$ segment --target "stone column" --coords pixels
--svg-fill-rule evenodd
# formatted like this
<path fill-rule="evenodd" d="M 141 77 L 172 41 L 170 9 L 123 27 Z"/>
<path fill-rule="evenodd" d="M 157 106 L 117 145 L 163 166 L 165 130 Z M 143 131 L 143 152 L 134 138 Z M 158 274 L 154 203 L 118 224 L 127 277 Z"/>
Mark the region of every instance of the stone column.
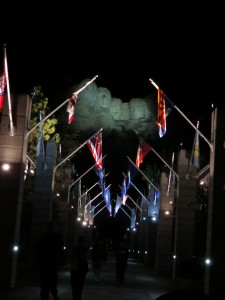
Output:
<path fill-rule="evenodd" d="M 5 96 L 4 107 L 1 116 L 0 139 L 0 193 L 1 197 L 0 204 L 0 232 L 1 240 L 0 263 L 0 285 L 5 288 L 10 287 L 14 287 L 16 278 L 17 258 L 20 248 L 18 251 L 13 251 L 14 246 L 19 246 L 21 217 L 23 197 L 24 178 L 24 174 L 26 159 L 27 148 L 26 131 L 28 123 L 30 106 L 30 101 L 28 95 L 11 96 L 12 103 L 13 121 L 15 128 L 16 128 L 14 137 L 9 135 L 9 122 L 8 101 L 7 96 Z M 4 171 L 2 167 L 5 163 L 9 164 L 10 168 L 8 171 Z"/>
<path fill-rule="evenodd" d="M 206 258 L 210 259 L 213 263 L 206 265 L 205 276 L 205 293 L 209 294 L 217 299 L 225 299 L 225 290 L 224 286 L 225 272 L 225 241 L 224 237 L 225 227 L 225 158 L 225 109 L 221 107 L 216 109 L 212 114 L 212 135 L 211 139 L 213 142 L 213 150 L 210 154 L 210 169 L 208 215 L 206 250 Z"/>
<path fill-rule="evenodd" d="M 42 153 L 37 159 L 36 172 L 35 177 L 34 198 L 33 203 L 32 214 L 31 237 L 30 246 L 31 260 L 34 258 L 36 247 L 37 240 L 41 233 L 45 230 L 47 222 L 51 221 L 52 217 L 52 202 L 53 197 L 52 188 L 53 170 L 56 163 L 56 154 L 57 156 L 56 142 L 48 141 L 46 145 L 45 158 L 44 158 Z"/>
<path fill-rule="evenodd" d="M 172 274 L 172 260 L 173 248 L 172 250 L 173 244 L 173 215 L 174 193 L 174 187 L 175 186 L 171 185 L 169 195 L 167 195 L 168 180 L 168 176 L 164 171 L 161 175 L 160 186 L 160 206 L 158 219 L 157 238 L 156 262 L 155 270 L 161 274 L 171 276 Z"/>

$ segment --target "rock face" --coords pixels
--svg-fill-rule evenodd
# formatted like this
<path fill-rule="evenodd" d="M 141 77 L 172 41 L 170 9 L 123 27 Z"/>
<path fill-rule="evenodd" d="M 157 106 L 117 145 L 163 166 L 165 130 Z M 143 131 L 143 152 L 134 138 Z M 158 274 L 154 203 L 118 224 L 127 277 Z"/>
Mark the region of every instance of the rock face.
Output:
<path fill-rule="evenodd" d="M 78 96 L 78 100 L 75 109 L 75 121 L 73 124 L 75 130 L 84 131 L 96 131 L 103 127 L 106 130 L 110 131 L 115 130 L 121 132 L 125 130 L 135 130 L 144 136 L 155 134 L 156 128 L 155 122 L 156 118 L 156 111 L 157 99 L 149 99 L 133 98 L 128 102 L 122 102 L 122 100 L 117 98 L 113 98 L 110 91 L 104 87 L 97 87 L 96 83 L 93 82 L 83 90 Z M 88 80 L 84 80 L 81 84 L 82 85 Z"/>

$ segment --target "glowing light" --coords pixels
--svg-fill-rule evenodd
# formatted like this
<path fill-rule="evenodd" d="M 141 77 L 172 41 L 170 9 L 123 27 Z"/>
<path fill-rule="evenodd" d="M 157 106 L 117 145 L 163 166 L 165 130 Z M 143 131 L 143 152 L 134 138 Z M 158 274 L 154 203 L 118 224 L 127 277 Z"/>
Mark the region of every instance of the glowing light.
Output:
<path fill-rule="evenodd" d="M 5 162 L 2 166 L 3 171 L 8 171 L 10 169 L 10 165 L 6 163 Z"/>
<path fill-rule="evenodd" d="M 176 255 L 173 255 L 173 259 L 176 259 Z"/>
<path fill-rule="evenodd" d="M 83 226 L 87 226 L 87 222 L 84 220 L 82 223 Z"/>
<path fill-rule="evenodd" d="M 205 264 L 207 265 L 211 265 L 212 263 L 211 259 L 207 258 L 206 260 L 205 258 Z"/>
<path fill-rule="evenodd" d="M 165 215 L 169 215 L 169 211 L 165 211 Z"/>
<path fill-rule="evenodd" d="M 154 215 L 152 218 L 152 222 L 153 220 L 155 222 L 157 219 Z"/>
<path fill-rule="evenodd" d="M 17 245 L 14 245 L 13 248 L 13 252 L 18 252 L 19 248 Z"/>

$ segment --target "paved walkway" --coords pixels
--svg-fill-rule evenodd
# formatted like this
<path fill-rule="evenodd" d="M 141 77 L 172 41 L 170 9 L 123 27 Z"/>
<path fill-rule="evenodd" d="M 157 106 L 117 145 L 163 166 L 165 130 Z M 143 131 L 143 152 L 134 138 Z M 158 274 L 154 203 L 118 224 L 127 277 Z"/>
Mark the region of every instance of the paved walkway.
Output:
<path fill-rule="evenodd" d="M 94 299 L 103 300 L 113 300 L 117 299 L 122 300 L 154 300 L 159 296 L 173 290 L 175 286 L 171 280 L 157 276 L 155 272 L 144 265 L 133 259 L 129 259 L 124 285 L 117 285 L 115 279 L 115 261 L 113 256 L 110 256 L 102 271 L 100 282 L 96 283 L 91 269 L 87 275 L 83 292 L 82 300 L 89 300 Z M 40 298 L 39 282 L 36 274 L 21 274 L 18 279 L 17 287 L 7 292 L 3 296 L 0 292 L 0 299 L 5 300 L 35 300 Z M 72 300 L 72 294 L 70 284 L 70 279 L 68 271 L 66 267 L 65 270 L 60 272 L 58 289 L 59 293 L 59 300 Z"/>

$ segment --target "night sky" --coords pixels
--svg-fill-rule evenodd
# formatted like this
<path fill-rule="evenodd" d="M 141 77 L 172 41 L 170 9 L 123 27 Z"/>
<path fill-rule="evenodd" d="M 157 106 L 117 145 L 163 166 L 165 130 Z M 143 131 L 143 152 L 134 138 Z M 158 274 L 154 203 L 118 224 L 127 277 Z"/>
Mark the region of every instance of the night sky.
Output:
<path fill-rule="evenodd" d="M 108 88 L 114 98 L 120 98 L 124 103 L 135 97 L 143 98 L 156 91 L 149 81 L 149 77 L 154 80 L 174 103 L 194 124 L 200 119 L 200 129 L 209 139 L 210 135 L 211 103 L 218 105 L 219 101 L 224 102 L 222 90 L 224 66 L 224 24 L 220 16 L 222 9 L 211 4 L 198 5 L 194 2 L 188 1 L 180 1 L 175 4 L 158 2 L 151 2 L 146 6 L 130 5 L 124 8 L 108 3 L 100 7 L 86 3 L 82 6 L 63 3 L 49 8 L 42 4 L 23 7 L 21 3 L 17 9 L 14 5 L 14 14 L 7 8 L 3 8 L 0 20 L 1 31 L 0 42 L 3 55 L 3 46 L 6 42 L 7 50 L 9 75 L 11 93 L 29 93 L 35 85 L 41 85 L 45 96 L 49 98 L 49 105 L 53 109 L 65 100 L 71 87 L 79 83 L 86 78 L 92 78 L 97 75 L 96 85 Z M 189 136 L 189 142 L 194 136 L 194 131 L 191 127 L 177 112 L 173 112 L 168 121 L 169 132 L 176 143 L 185 142 L 185 138 Z M 161 143 L 165 142 L 165 148 L 168 141 L 166 136 Z"/>

